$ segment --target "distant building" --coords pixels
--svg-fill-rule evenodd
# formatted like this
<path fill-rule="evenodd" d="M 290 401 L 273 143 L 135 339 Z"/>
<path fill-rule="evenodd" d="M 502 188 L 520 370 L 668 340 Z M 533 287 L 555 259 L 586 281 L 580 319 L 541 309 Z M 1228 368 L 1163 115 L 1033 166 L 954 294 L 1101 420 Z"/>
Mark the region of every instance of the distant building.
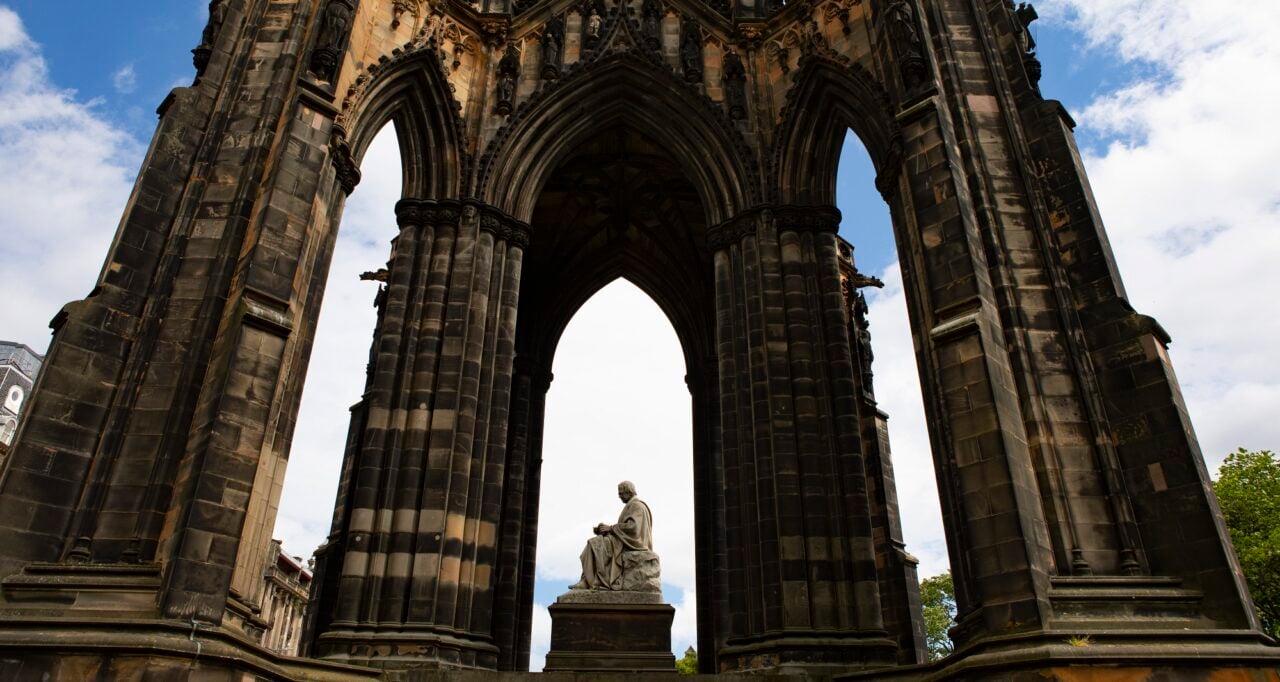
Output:
<path fill-rule="evenodd" d="M 0 425 L 0 461 L 12 443 L 22 409 L 29 397 L 44 357 L 24 344 L 5 341 L 0 341 Z"/>
<path fill-rule="evenodd" d="M 269 625 L 262 638 L 262 646 L 283 655 L 295 656 L 299 654 L 300 637 L 312 579 L 312 572 L 301 559 L 289 556 L 283 549 L 279 540 L 272 540 L 272 545 L 275 550 L 276 560 L 263 571 L 266 584 L 261 609 L 261 616 Z"/>

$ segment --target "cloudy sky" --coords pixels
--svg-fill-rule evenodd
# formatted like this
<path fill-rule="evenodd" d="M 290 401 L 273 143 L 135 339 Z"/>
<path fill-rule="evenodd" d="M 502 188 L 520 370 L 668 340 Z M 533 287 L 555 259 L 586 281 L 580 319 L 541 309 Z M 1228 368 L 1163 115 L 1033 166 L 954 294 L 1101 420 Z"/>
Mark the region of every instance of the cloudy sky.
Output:
<path fill-rule="evenodd" d="M 1235 447 L 1280 448 L 1280 364 L 1273 360 L 1280 323 L 1280 142 L 1272 118 L 1280 105 L 1280 42 L 1269 35 L 1280 22 L 1280 2 L 1240 0 L 1228 6 L 1191 0 L 1043 0 L 1038 28 L 1046 96 L 1061 99 L 1081 125 L 1077 134 L 1135 308 L 1158 319 L 1173 336 L 1172 356 L 1211 471 Z M 47 322 L 66 301 L 84 296 L 93 285 L 155 122 L 152 112 L 170 87 L 190 82 L 189 52 L 203 27 L 204 0 L 51 3 L 46 0 L 0 1 L 0 338 L 47 347 Z M 591 525 L 617 515 L 613 484 L 631 478 L 652 507 L 668 599 L 679 608 L 673 644 L 679 652 L 694 641 L 691 445 L 688 406 L 678 342 L 660 310 L 633 286 L 618 281 L 589 301 L 564 334 L 548 403 L 533 670 L 539 669 L 550 629 L 544 606 L 576 578 L 578 553 Z M 327 293 L 276 535 L 296 554 L 308 554 L 325 536 L 349 407 L 359 396 L 372 321 L 372 286 L 356 276 L 383 263 L 394 227 L 390 209 L 398 195 L 397 149 L 385 133 L 364 160 L 365 180 L 349 203 Z M 885 207 L 869 185 L 869 165 L 856 142 L 847 143 L 839 180 L 844 236 L 856 245 L 862 270 L 881 274 L 889 286 L 871 299 L 878 396 L 889 414 L 907 541 L 925 576 L 946 570 L 946 556 L 904 304 Z"/>

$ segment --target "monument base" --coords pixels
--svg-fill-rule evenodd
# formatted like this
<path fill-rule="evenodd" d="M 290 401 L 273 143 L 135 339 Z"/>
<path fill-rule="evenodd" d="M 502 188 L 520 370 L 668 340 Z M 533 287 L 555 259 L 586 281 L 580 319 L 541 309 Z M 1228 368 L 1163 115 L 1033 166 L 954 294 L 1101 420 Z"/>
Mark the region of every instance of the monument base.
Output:
<path fill-rule="evenodd" d="M 551 646 L 546 658 L 545 672 L 675 672 L 675 658 L 671 651 L 671 630 L 675 609 L 662 601 L 661 593 L 575 590 L 561 596 L 549 608 L 552 623 Z"/>

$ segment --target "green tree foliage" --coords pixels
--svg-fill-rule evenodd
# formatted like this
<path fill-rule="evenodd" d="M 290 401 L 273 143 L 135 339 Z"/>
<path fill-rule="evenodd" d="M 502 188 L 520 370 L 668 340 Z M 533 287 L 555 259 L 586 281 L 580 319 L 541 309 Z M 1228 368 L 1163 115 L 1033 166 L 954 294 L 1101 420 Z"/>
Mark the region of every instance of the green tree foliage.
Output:
<path fill-rule="evenodd" d="M 953 650 L 953 644 L 948 633 L 949 629 L 955 624 L 956 605 L 952 575 L 948 572 L 923 580 L 920 585 L 928 655 L 930 660 L 937 660 L 950 654 Z"/>
<path fill-rule="evenodd" d="M 683 657 L 676 662 L 676 670 L 679 674 L 686 675 L 698 675 L 698 662 L 696 650 L 691 646 L 686 651 Z"/>
<path fill-rule="evenodd" d="M 1270 451 L 1251 452 L 1242 448 L 1228 456 L 1219 470 L 1219 477 L 1214 486 L 1233 543 L 1239 557 L 1246 580 L 1266 631 L 1274 637 L 1280 637 L 1280 460 Z"/>

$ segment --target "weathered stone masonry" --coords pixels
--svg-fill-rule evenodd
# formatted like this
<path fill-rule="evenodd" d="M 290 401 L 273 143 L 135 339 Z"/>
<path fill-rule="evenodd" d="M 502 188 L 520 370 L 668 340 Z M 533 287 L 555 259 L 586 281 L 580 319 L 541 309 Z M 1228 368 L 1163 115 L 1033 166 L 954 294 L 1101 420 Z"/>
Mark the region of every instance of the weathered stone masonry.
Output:
<path fill-rule="evenodd" d="M 699 651 L 704 671 L 777 670 L 923 679 L 1012 673 L 1059 676 L 1063 665 L 1118 664 L 1147 675 L 1231 668 L 1276 672 L 1275 651 L 1262 636 L 1220 517 L 1158 323 L 1129 306 L 1062 106 L 1041 96 L 1030 8 L 1003 0 L 484 0 L 215 0 L 194 54 L 197 79 L 171 93 L 96 288 L 55 317 L 53 342 L 0 479 L 0 678 L 210 674 L 278 679 L 357 679 L 424 665 L 520 671 L 528 665 L 544 404 L 558 338 L 576 309 L 607 281 L 627 276 L 667 312 L 684 347 L 693 413 Z M 359 162 L 375 133 L 393 123 L 404 160 L 404 199 L 386 211 L 398 226 L 385 272 L 366 391 L 353 409 L 332 531 L 318 558 L 302 659 L 284 659 L 253 643 L 262 634 L 262 576 L 325 281 L 345 198 L 360 181 Z M 869 345 L 855 290 L 861 280 L 836 236 L 835 175 L 841 140 L 850 128 L 865 142 L 894 221 L 960 610 L 954 657 L 924 668 L 914 565 L 902 542 L 883 415 L 876 410 Z"/>

